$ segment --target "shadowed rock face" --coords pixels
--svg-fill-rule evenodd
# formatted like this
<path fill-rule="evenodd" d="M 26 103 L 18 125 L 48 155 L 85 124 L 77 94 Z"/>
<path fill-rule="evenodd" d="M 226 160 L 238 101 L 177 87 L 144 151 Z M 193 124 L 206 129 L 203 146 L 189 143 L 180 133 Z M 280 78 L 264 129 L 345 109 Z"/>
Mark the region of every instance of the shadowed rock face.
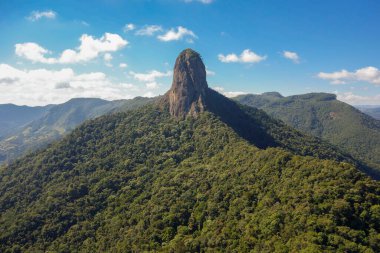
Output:
<path fill-rule="evenodd" d="M 199 54 L 191 49 L 187 49 L 182 51 L 176 60 L 174 71 L 172 87 L 167 94 L 168 97 L 170 114 L 178 118 L 183 118 L 189 115 L 196 116 L 205 110 L 205 97 L 208 87 L 206 79 L 206 72 L 205 67 Z"/>

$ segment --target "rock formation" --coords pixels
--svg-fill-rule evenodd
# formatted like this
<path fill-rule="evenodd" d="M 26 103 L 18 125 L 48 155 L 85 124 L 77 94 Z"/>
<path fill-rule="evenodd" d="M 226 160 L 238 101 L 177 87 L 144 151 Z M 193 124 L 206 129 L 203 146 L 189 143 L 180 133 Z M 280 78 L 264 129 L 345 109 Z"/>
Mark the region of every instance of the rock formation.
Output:
<path fill-rule="evenodd" d="M 206 79 L 206 73 L 205 66 L 199 54 L 191 49 L 186 49 L 180 53 L 176 60 L 174 71 L 172 87 L 168 92 L 166 96 L 169 103 L 170 114 L 178 118 L 183 118 L 189 115 L 196 117 L 201 112 L 205 111 L 205 97 L 208 87 Z"/>

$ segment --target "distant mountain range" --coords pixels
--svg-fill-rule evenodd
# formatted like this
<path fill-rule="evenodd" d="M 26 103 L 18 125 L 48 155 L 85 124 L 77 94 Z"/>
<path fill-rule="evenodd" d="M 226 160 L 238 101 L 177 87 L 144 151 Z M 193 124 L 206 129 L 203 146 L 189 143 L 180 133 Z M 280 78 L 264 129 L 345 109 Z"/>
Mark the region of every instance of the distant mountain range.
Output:
<path fill-rule="evenodd" d="M 284 97 L 280 94 L 276 92 L 271 92 L 258 95 L 243 95 L 233 98 L 240 103 L 264 110 L 268 114 L 303 132 L 319 137 L 337 146 L 341 149 L 351 154 L 356 158 L 364 162 L 378 171 L 380 171 L 380 121 L 373 118 L 353 107 L 336 99 L 335 94 L 319 93 L 314 93 Z"/>
<path fill-rule="evenodd" d="M 268 92 L 260 95 L 247 94 L 239 96 L 233 99 L 243 104 L 261 109 L 273 117 L 279 119 L 301 131 L 321 138 L 335 145 L 376 170 L 380 170 L 380 142 L 380 122 L 370 117 L 351 106 L 336 99 L 335 94 L 319 93 L 314 93 L 284 97 L 279 92 Z M 85 121 L 109 113 L 124 111 L 137 108 L 158 99 L 138 97 L 128 100 L 109 101 L 93 98 L 78 98 L 59 105 L 50 105 L 42 107 L 35 107 L 19 106 L 8 104 L 0 106 L 1 125 L 0 132 L 0 162 L 10 161 L 26 153 L 42 148 L 67 134 Z M 359 110 L 376 112 L 378 108 L 374 107 L 362 106 Z"/>
<path fill-rule="evenodd" d="M 376 119 L 380 120 L 380 106 L 364 105 L 357 105 L 359 106 L 354 106 L 357 108 L 362 111 L 362 112 L 367 114 L 371 116 Z"/>
<path fill-rule="evenodd" d="M 0 113 L 2 126 L 0 134 L 0 163 L 6 161 L 10 161 L 29 151 L 34 151 L 45 146 L 62 137 L 71 131 L 76 127 L 88 119 L 92 119 L 104 114 L 136 108 L 154 99 L 138 97 L 133 99 L 127 100 L 108 101 L 95 98 L 80 98 L 72 99 L 65 103 L 57 105 L 50 105 L 42 107 L 33 107 L 9 105 L 0 105 Z"/>
<path fill-rule="evenodd" d="M 19 106 L 11 104 L 0 104 L 0 138 L 3 138 L 7 135 L 11 134 L 13 132 L 17 132 L 21 128 L 32 121 L 40 117 L 46 113 L 52 106 L 52 105 L 45 106 L 41 107 L 37 107 Z"/>

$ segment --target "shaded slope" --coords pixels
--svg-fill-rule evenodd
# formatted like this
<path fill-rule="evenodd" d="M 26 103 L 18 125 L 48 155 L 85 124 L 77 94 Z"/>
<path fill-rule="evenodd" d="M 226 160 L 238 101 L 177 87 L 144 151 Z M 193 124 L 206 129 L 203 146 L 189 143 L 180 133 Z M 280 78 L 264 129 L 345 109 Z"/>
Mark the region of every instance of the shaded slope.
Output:
<path fill-rule="evenodd" d="M 335 94 L 315 93 L 286 97 L 268 98 L 267 93 L 262 95 L 243 95 L 236 98 L 236 100 L 244 104 L 262 109 L 270 115 L 303 132 L 308 133 L 321 138 L 337 146 L 341 149 L 351 154 L 357 159 L 361 160 L 378 171 L 380 171 L 380 121 L 374 119 L 347 104 L 337 100 Z"/>

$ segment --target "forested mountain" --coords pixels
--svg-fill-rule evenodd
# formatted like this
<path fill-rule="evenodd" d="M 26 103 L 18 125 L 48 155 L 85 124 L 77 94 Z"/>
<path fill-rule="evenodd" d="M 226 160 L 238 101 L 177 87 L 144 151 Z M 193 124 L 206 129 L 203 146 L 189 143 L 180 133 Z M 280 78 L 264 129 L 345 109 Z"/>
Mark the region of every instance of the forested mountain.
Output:
<path fill-rule="evenodd" d="M 7 252 L 301 252 L 380 252 L 380 183 L 359 171 L 360 164 L 333 147 L 316 138 L 304 135 L 255 108 L 239 105 L 207 87 L 205 68 L 199 54 L 187 48 L 176 60 L 172 89 L 157 101 L 134 110 L 106 115 L 86 122 L 62 140 L 35 154 L 30 154 L 0 169 L 0 251 Z"/>
<path fill-rule="evenodd" d="M 374 168 L 380 172 L 380 121 L 373 118 L 361 112 L 357 109 L 347 104 L 336 99 L 336 95 L 323 93 L 314 93 L 285 97 L 278 93 L 273 92 L 258 95 L 242 95 L 235 98 L 235 100 L 243 104 L 255 107 L 263 110 L 270 115 L 301 131 L 321 138 L 337 146 L 341 149 L 351 154 L 356 158 L 364 162 L 369 166 Z"/>
<path fill-rule="evenodd" d="M 54 141 L 61 138 L 86 120 L 94 118 L 107 113 L 118 111 L 129 110 L 140 106 L 154 99 L 138 97 L 137 98 L 126 100 L 110 101 L 94 98 L 76 98 L 62 104 L 43 107 L 27 107 L 20 113 L 8 116 L 2 119 L 6 124 L 14 122 L 18 122 L 20 126 L 12 131 L 8 130 L 9 134 L 0 138 L 0 163 L 6 161 L 12 160 L 24 154 L 28 151 L 34 151 L 49 144 Z M 4 115 L 6 109 L 4 107 Z M 22 126 L 19 122 L 23 122 Z"/>
<path fill-rule="evenodd" d="M 368 115 L 376 119 L 380 120 L 380 106 L 356 106 L 359 110 Z"/>
<path fill-rule="evenodd" d="M 50 109 L 51 105 L 41 107 L 41 106 L 37 107 L 21 106 L 10 104 L 0 104 L 0 139 L 9 134 L 18 130 L 28 123 L 40 117 Z"/>

